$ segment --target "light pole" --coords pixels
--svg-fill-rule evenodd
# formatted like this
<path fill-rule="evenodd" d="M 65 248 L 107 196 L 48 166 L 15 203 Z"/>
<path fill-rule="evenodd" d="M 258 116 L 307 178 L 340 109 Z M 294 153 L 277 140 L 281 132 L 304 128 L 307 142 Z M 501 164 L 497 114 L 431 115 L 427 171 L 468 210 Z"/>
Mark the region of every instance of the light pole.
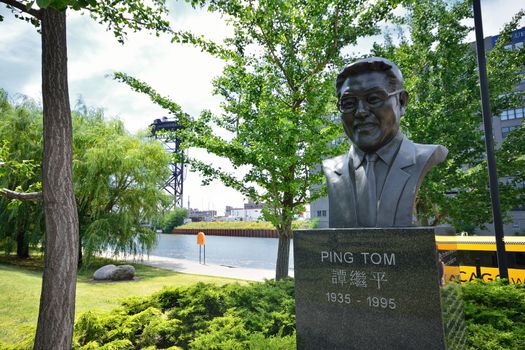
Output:
<path fill-rule="evenodd" d="M 499 196 L 498 181 L 494 151 L 492 124 L 492 119 L 489 102 L 488 83 L 487 78 L 485 53 L 482 22 L 480 0 L 474 0 L 473 2 L 476 42 L 479 76 L 482 107 L 482 113 L 484 124 L 485 139 L 489 178 L 489 182 L 496 242 L 498 266 L 500 278 L 508 279 L 508 274 L 507 259 L 505 250 L 504 235 Z"/>

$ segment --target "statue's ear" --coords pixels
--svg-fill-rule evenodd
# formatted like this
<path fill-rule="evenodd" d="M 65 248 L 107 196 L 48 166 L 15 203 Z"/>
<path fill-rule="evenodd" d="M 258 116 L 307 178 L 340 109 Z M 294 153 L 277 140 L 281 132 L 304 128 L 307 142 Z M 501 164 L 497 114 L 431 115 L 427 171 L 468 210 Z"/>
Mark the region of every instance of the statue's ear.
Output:
<path fill-rule="evenodd" d="M 405 113 L 406 107 L 408 103 L 409 99 L 409 95 L 407 91 L 404 90 L 399 93 L 399 100 L 401 111 L 401 115 L 403 115 Z"/>

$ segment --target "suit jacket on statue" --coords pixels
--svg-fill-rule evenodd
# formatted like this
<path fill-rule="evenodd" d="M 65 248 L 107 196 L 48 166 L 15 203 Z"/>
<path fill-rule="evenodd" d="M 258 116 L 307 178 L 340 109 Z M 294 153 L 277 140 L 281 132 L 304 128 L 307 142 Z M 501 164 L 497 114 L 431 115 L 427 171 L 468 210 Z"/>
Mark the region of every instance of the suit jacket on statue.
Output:
<path fill-rule="evenodd" d="M 416 195 L 424 177 L 431 167 L 443 161 L 449 151 L 441 145 L 430 145 L 416 144 L 409 140 L 403 135 L 402 142 L 387 174 L 380 197 L 377 204 L 377 220 L 376 227 L 410 226 L 414 224 L 413 212 Z M 329 228 L 356 227 L 361 226 L 358 221 L 356 204 L 358 200 L 355 182 L 355 170 L 358 164 L 354 165 L 352 159 L 348 154 L 323 161 L 323 168 L 327 181 L 329 204 Z"/>

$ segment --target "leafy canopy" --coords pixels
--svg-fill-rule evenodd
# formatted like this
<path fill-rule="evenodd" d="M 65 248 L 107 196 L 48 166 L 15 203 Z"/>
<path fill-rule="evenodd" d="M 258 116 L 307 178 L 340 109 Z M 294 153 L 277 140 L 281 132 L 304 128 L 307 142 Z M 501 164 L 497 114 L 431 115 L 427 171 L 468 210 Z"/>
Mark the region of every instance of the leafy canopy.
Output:
<path fill-rule="evenodd" d="M 42 113 L 32 101 L 26 100 L 16 105 L 10 103 L 6 92 L 0 88 L 0 191 L 5 188 L 19 193 L 41 191 L 41 174 L 40 167 L 42 155 L 41 148 L 42 122 Z M 0 246 L 7 252 L 13 251 L 15 247 L 21 258 L 27 257 L 29 246 L 36 246 L 41 242 L 44 224 L 42 206 L 38 203 L 16 199 L 11 199 L 0 194 Z"/>
<path fill-rule="evenodd" d="M 188 217 L 188 210 L 185 208 L 176 208 L 168 212 L 163 215 L 160 220 L 159 225 L 162 230 L 162 232 L 167 233 L 172 233 L 173 229 L 184 224 L 184 220 Z"/>
<path fill-rule="evenodd" d="M 143 135 L 132 135 L 126 131 L 121 121 L 117 120 L 105 121 L 101 111 L 88 110 L 85 114 L 75 113 L 73 119 L 73 149 L 75 156 L 73 163 L 75 190 L 79 215 L 81 243 L 87 256 L 91 256 L 96 252 L 112 251 L 114 254 L 123 253 L 137 254 L 150 251 L 157 240 L 155 233 L 146 225 L 168 205 L 168 199 L 162 188 L 169 175 L 169 157 L 160 143 Z"/>
<path fill-rule="evenodd" d="M 446 162 L 432 170 L 423 183 L 416 203 L 419 218 L 426 224 L 439 224 L 448 221 L 461 230 L 470 230 L 491 221 L 491 215 L 484 147 L 478 78 L 475 47 L 467 41 L 467 35 L 474 29 L 465 24 L 472 16 L 471 2 L 467 0 L 450 3 L 446 1 L 426 0 L 407 6 L 407 15 L 403 19 L 399 41 L 387 35 L 385 43 L 374 47 L 373 54 L 386 57 L 397 63 L 403 73 L 406 88 L 410 95 L 407 111 L 401 122 L 404 133 L 417 143 L 442 144 L 450 150 Z M 516 29 L 523 14 L 522 10 L 505 27 L 496 45 L 487 55 L 492 114 L 497 117 L 502 110 L 522 105 L 523 92 L 513 91 L 522 78 L 521 72 L 525 58 L 525 50 L 506 51 L 504 46 L 509 42 L 511 31 Z M 509 144 L 516 141 L 511 137 L 506 140 L 497 154 L 499 161 L 499 176 L 513 176 L 520 163 L 507 161 L 522 156 L 525 148 L 509 148 Z M 523 195 L 516 196 L 516 188 L 501 186 L 503 211 L 509 211 Z"/>
<path fill-rule="evenodd" d="M 114 253 L 127 253 L 136 254 L 149 251 L 156 241 L 155 233 L 145 226 L 167 206 L 169 200 L 162 190 L 163 185 L 169 176 L 169 157 L 161 144 L 142 135 L 132 135 L 126 131 L 121 121 L 117 120 L 106 121 L 101 111 L 89 109 L 81 105 L 82 112 L 73 112 L 73 147 L 74 151 L 73 168 L 76 200 L 79 217 L 81 242 L 87 261 L 96 252 L 110 251 Z M 0 98 L 0 161 L 3 165 L 0 169 L 0 188 L 4 187 L 22 192 L 41 190 L 41 171 L 40 167 L 42 152 L 42 109 L 30 100 L 17 105 L 9 102 L 6 93 L 2 91 Z M 43 216 L 41 204 L 8 199 L 0 196 L 0 240 L 4 240 L 4 248 L 9 250 L 14 247 L 18 233 L 23 232 L 31 244 L 43 243 Z"/>
<path fill-rule="evenodd" d="M 395 1 L 377 1 L 373 3 L 357 1 L 313 1 L 309 0 L 275 1 L 264 0 L 256 2 L 230 1 L 192 2 L 197 6 L 206 6 L 208 10 L 223 15 L 233 29 L 233 35 L 219 44 L 192 33 L 178 32 L 172 41 L 192 44 L 227 61 L 222 75 L 214 80 L 214 93 L 223 98 L 222 112 L 219 116 L 209 111 L 203 111 L 199 118 L 189 117 L 178 104 L 160 95 L 149 85 L 123 73 L 115 74 L 116 79 L 125 82 L 135 90 L 149 95 L 152 100 L 180 119 L 186 128 L 179 132 L 184 148 L 197 147 L 230 161 L 235 172 L 229 172 L 219 166 L 194 158 L 184 159 L 204 177 L 204 185 L 217 179 L 257 202 L 268 204 L 264 214 L 281 233 L 289 234 L 293 215 L 299 213 L 306 204 L 324 195 L 323 182 L 323 175 L 317 170 L 320 159 L 343 153 L 344 145 L 330 147 L 331 143 L 342 134 L 342 127 L 330 117 L 336 114 L 334 84 L 334 72 L 349 58 L 342 50 L 355 44 L 358 38 L 377 33 L 376 23 L 387 17 Z"/>
<path fill-rule="evenodd" d="M 28 1 L 2 0 L 12 11 L 17 18 L 31 23 L 36 27 L 40 27 L 40 16 L 39 9 L 43 9 L 52 8 L 59 11 L 64 11 L 68 9 L 79 11 L 87 11 L 92 18 L 101 24 L 107 25 L 107 29 L 113 31 L 116 38 L 120 43 L 124 43 L 128 30 L 135 32 L 145 29 L 154 32 L 157 36 L 163 32 L 170 32 L 169 23 L 166 18 L 168 11 L 164 0 L 152 0 L 147 2 L 136 0 L 117 1 L 107 0 L 32 0 Z M 4 18 L 0 16 L 0 22 Z"/>

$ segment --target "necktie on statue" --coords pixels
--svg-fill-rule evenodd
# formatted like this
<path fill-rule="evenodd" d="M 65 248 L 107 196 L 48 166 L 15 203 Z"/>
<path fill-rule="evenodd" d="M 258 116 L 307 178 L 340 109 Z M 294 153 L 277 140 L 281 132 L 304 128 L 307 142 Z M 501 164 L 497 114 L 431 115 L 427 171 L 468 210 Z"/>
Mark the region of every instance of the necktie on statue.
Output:
<path fill-rule="evenodd" d="M 358 175 L 357 173 L 357 189 L 359 201 L 358 206 L 358 211 L 359 221 L 362 226 L 369 227 L 375 227 L 377 220 L 377 196 L 376 187 L 375 164 L 378 158 L 377 154 L 374 153 L 365 155 L 366 163 L 365 171 L 361 167 Z"/>

